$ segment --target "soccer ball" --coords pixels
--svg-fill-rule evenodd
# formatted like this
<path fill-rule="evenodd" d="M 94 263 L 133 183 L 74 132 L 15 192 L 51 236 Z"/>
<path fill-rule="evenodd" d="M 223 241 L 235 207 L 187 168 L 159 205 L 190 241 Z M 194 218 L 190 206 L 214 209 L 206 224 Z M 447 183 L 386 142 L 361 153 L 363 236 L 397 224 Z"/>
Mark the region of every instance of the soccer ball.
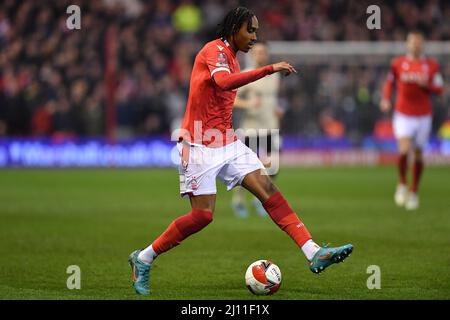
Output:
<path fill-rule="evenodd" d="M 259 260 L 252 263 L 247 269 L 245 276 L 246 286 L 253 294 L 258 295 L 269 295 L 273 294 L 278 291 L 280 287 L 282 278 L 281 273 L 279 267 L 269 260 Z"/>

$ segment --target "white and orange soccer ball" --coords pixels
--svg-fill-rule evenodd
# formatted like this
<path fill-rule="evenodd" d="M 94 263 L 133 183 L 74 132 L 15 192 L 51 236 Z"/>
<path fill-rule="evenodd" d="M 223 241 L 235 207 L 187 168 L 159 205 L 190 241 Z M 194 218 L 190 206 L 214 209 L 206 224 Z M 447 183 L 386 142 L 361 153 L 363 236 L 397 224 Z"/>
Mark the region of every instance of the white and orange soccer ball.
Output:
<path fill-rule="evenodd" d="M 248 267 L 245 275 L 245 279 L 247 287 L 253 294 L 258 295 L 269 295 L 273 294 L 279 290 L 281 283 L 282 278 L 281 273 L 279 267 L 269 260 L 259 260 L 254 262 Z"/>

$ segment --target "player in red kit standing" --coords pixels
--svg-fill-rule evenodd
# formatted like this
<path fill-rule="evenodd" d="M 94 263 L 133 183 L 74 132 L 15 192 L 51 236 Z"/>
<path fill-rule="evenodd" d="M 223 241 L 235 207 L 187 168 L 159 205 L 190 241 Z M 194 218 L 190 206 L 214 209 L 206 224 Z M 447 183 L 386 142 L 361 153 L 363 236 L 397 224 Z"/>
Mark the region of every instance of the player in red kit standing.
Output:
<path fill-rule="evenodd" d="M 275 72 L 296 73 L 295 68 L 288 63 L 282 62 L 241 73 L 236 55 L 238 51 L 248 52 L 257 40 L 258 21 L 255 15 L 246 8 L 238 7 L 227 14 L 219 28 L 218 34 L 219 38 L 206 44 L 196 56 L 191 77 L 188 103 L 181 130 L 176 134 L 181 161 L 179 168 L 180 178 L 180 194 L 184 197 L 189 197 L 192 209 L 189 213 L 174 220 L 160 236 L 144 249 L 135 251 L 128 257 L 132 269 L 133 285 L 138 294 L 146 295 L 150 294 L 149 279 L 152 264 L 157 256 L 180 244 L 184 239 L 206 227 L 213 219 L 216 196 L 216 178 L 218 177 L 230 190 L 237 185 L 241 185 L 252 193 L 259 199 L 274 222 L 291 237 L 307 258 L 312 272 L 319 273 L 331 264 L 343 261 L 353 250 L 352 244 L 334 248 L 320 247 L 312 239 L 311 235 L 281 193 L 266 174 L 264 166 L 254 152 L 237 139 L 232 128 L 232 111 L 237 88 Z"/>
<path fill-rule="evenodd" d="M 419 207 L 418 189 L 421 176 L 424 168 L 423 153 L 431 131 L 432 117 L 431 94 L 441 94 L 443 90 L 443 80 L 439 70 L 439 66 L 436 61 L 423 55 L 423 48 L 424 38 L 422 33 L 413 30 L 407 37 L 407 55 L 395 58 L 391 64 L 391 68 L 383 88 L 383 96 L 380 107 L 383 112 L 388 112 L 391 108 L 391 96 L 395 85 L 397 96 L 393 118 L 393 127 L 395 136 L 397 140 L 399 153 L 398 164 L 399 180 L 394 197 L 397 205 L 402 206 L 409 210 L 413 210 Z M 408 191 L 407 182 L 408 155 L 411 150 L 414 154 L 412 182 Z"/>

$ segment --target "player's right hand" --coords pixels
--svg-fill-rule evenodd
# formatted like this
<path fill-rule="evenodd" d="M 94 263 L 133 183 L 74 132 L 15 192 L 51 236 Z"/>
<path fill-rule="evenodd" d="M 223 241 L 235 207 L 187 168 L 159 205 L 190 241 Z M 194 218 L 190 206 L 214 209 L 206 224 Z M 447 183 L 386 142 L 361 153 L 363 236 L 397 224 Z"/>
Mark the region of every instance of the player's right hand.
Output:
<path fill-rule="evenodd" d="M 286 76 L 291 74 L 292 73 L 297 73 L 297 70 L 290 64 L 284 61 L 280 62 L 279 62 L 272 65 L 274 70 L 274 72 L 286 71 Z"/>
<path fill-rule="evenodd" d="M 386 113 L 387 112 L 391 109 L 392 105 L 390 101 L 388 100 L 383 99 L 380 103 L 380 107 L 381 111 Z"/>

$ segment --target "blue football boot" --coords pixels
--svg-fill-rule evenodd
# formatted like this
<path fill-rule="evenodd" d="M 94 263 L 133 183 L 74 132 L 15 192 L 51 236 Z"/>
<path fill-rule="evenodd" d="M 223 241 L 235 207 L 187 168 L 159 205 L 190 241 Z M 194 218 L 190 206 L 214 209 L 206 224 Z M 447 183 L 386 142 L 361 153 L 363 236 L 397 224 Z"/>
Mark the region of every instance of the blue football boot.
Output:
<path fill-rule="evenodd" d="M 350 244 L 348 244 L 343 246 L 334 248 L 329 248 L 326 246 L 320 248 L 319 250 L 309 262 L 310 270 L 314 273 L 318 274 L 325 270 L 329 266 L 335 263 L 339 263 L 344 261 L 344 259 L 348 257 L 353 251 L 353 246 Z"/>
<path fill-rule="evenodd" d="M 151 265 L 143 262 L 138 258 L 139 252 L 142 250 L 136 250 L 130 254 L 128 259 L 132 270 L 133 287 L 135 288 L 137 294 L 144 295 L 149 295 L 150 293 L 149 282 Z"/>

